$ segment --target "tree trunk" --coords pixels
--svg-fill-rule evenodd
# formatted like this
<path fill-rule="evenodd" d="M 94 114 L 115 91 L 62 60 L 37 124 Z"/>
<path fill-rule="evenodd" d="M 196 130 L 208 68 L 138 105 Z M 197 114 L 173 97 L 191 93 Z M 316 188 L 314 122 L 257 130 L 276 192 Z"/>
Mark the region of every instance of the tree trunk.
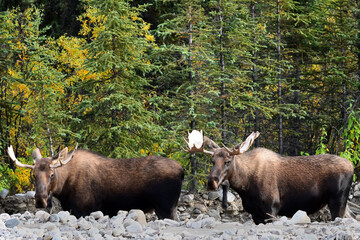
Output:
<path fill-rule="evenodd" d="M 225 91 L 226 91 L 225 87 L 225 83 L 223 80 L 224 75 L 225 71 L 225 65 L 223 47 L 224 49 L 223 42 L 223 20 L 221 4 L 221 0 L 218 1 L 219 15 L 218 13 L 220 26 L 219 30 L 219 34 L 220 54 L 220 62 L 219 60 L 221 75 L 221 87 L 220 92 L 221 90 L 221 96 L 225 96 Z M 227 140 L 226 135 L 226 116 L 225 111 L 226 101 L 226 97 L 222 98 L 222 103 L 220 108 L 221 114 L 221 127 L 222 125 L 221 134 L 222 140 L 225 141 Z"/>
<path fill-rule="evenodd" d="M 189 80 L 192 86 L 194 86 L 194 82 L 192 70 L 192 45 L 193 41 L 192 36 L 192 26 L 193 28 L 192 21 L 192 17 L 191 6 L 189 6 L 189 24 L 188 26 L 189 38 L 188 42 L 189 48 L 188 66 L 189 70 Z M 191 178 L 192 178 L 190 183 L 189 190 L 191 192 L 196 192 L 197 178 L 196 179 L 197 173 L 197 161 L 196 156 L 195 154 L 191 154 L 190 158 Z M 195 119 L 192 119 L 190 123 L 190 127 L 193 131 L 195 129 L 196 123 Z M 190 96 L 193 96 L 194 92 L 192 87 L 190 91 Z"/>
<path fill-rule="evenodd" d="M 254 83 L 258 82 L 258 75 L 257 60 L 257 56 L 256 45 L 257 39 L 256 34 L 254 29 L 254 46 L 252 63 L 253 65 L 252 69 L 253 75 L 253 81 Z M 254 118 L 255 124 L 255 131 L 259 131 L 260 133 L 259 120 L 259 111 L 257 108 L 255 111 L 255 120 Z M 255 24 L 256 19 L 255 18 L 255 6 L 254 2 L 251 2 L 250 9 L 251 7 L 251 12 L 252 20 Z M 260 145 L 260 137 L 258 137 L 255 141 L 255 147 L 259 147 Z"/>
<path fill-rule="evenodd" d="M 282 91 L 281 72 L 281 47 L 280 45 L 281 41 L 280 22 L 280 4 L 279 0 L 277 0 L 277 55 L 278 69 L 278 73 L 277 77 L 278 81 L 278 95 L 279 115 L 279 154 L 283 154 L 283 123 L 281 106 L 282 102 L 281 97 L 282 99 Z"/>

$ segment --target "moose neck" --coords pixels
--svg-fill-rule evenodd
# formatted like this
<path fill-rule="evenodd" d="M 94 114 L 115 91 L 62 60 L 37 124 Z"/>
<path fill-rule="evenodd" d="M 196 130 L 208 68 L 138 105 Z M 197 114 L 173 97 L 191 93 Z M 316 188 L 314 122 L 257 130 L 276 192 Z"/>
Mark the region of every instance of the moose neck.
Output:
<path fill-rule="evenodd" d="M 239 193 L 243 191 L 246 191 L 249 187 L 249 176 L 251 175 L 252 169 L 251 159 L 246 157 L 245 154 L 235 156 L 228 173 L 228 178 L 230 185 L 231 189 L 232 188 Z"/>
<path fill-rule="evenodd" d="M 52 191 L 51 189 L 52 194 L 56 197 L 60 195 L 58 194 L 61 194 L 63 187 L 65 183 L 66 177 L 67 179 L 67 172 L 65 168 L 64 170 L 64 166 L 62 167 L 56 168 L 54 169 L 55 173 L 54 173 L 55 175 L 53 180 Z"/>

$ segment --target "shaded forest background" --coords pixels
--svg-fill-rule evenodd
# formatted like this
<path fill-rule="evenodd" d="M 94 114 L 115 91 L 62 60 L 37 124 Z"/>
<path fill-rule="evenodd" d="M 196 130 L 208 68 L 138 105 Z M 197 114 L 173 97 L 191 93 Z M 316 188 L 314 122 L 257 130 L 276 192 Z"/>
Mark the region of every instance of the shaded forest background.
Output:
<path fill-rule="evenodd" d="M 6 154 L 6 149 L 11 143 L 22 162 L 31 162 L 31 152 L 38 146 L 46 157 L 56 154 L 58 148 L 79 146 L 107 156 L 116 158 L 142 156 L 152 154 L 161 155 L 178 160 L 187 171 L 185 188 L 202 187 L 210 166 L 209 158 L 199 154 L 195 157 L 183 152 L 180 147 L 185 145 L 183 139 L 191 129 L 203 129 L 207 136 L 230 147 L 240 142 L 253 130 L 261 133 L 255 144 L 286 155 L 316 154 L 328 152 L 346 157 L 357 166 L 359 162 L 360 112 L 359 108 L 360 84 L 360 1 L 334 0 L 275 0 L 269 1 L 239 0 L 133 0 L 0 0 L 0 35 L 0 187 L 10 187 L 19 191 L 32 187 L 27 170 L 15 169 Z"/>

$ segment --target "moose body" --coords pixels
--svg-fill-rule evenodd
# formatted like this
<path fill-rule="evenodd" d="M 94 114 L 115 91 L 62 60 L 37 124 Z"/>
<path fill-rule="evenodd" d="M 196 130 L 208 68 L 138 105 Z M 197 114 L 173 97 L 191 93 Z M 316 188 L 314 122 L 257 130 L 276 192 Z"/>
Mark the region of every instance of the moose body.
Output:
<path fill-rule="evenodd" d="M 36 207 L 46 207 L 51 196 L 52 195 L 60 200 L 62 208 L 69 211 L 77 217 L 89 215 L 92 212 L 100 210 L 106 215 L 113 216 L 120 210 L 140 209 L 145 212 L 149 212 L 154 210 L 159 218 L 174 218 L 176 213 L 176 208 L 180 194 L 184 173 L 180 164 L 173 160 L 158 156 L 150 156 L 138 158 L 126 159 L 113 159 L 101 156 L 90 151 L 78 149 L 73 153 L 63 153 L 63 159 L 68 158 L 72 158 L 67 163 L 54 166 L 54 162 L 58 156 L 51 158 L 41 158 L 40 151 L 35 150 L 33 156 L 35 164 L 33 165 L 35 180 L 35 199 Z"/>
<path fill-rule="evenodd" d="M 333 155 L 327 154 L 310 156 L 286 157 L 264 148 L 257 148 L 249 152 L 245 152 L 251 145 L 258 134 L 253 134 L 238 148 L 229 149 L 225 147 L 221 148 L 209 139 L 205 139 L 206 146 L 216 146 L 208 151 L 200 150 L 207 153 L 211 154 L 214 165 L 208 177 L 208 190 L 217 190 L 220 185 L 224 185 L 225 189 L 229 186 L 239 194 L 242 200 L 244 209 L 251 214 L 255 224 L 264 223 L 273 216 L 280 215 L 291 217 L 296 211 L 301 210 L 305 211 L 309 214 L 314 213 L 328 204 L 333 221 L 336 217 L 344 217 L 346 210 L 348 196 L 353 176 L 353 167 L 349 160 Z M 198 152 L 200 149 L 191 149 Z"/>

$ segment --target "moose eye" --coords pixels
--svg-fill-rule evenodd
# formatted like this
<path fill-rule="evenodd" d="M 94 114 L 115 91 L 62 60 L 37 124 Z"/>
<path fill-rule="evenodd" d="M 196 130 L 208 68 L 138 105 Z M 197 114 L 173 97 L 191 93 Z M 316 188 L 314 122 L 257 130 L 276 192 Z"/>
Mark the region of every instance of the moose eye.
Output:
<path fill-rule="evenodd" d="M 50 174 L 50 179 L 53 179 L 55 174 L 53 173 Z"/>
<path fill-rule="evenodd" d="M 226 167 L 230 166 L 231 161 L 226 161 L 225 164 L 225 166 L 228 166 Z"/>

